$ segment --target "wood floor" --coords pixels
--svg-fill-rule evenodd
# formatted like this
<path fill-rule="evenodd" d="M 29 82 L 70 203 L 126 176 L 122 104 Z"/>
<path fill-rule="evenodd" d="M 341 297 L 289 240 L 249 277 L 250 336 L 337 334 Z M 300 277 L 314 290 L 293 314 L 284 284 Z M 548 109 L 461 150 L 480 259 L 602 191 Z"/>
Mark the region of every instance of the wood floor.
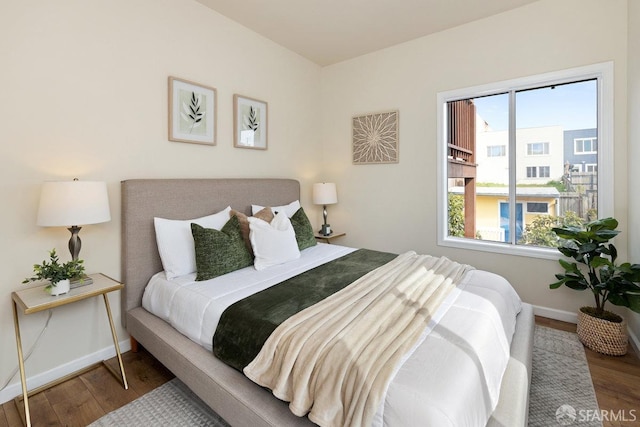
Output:
<path fill-rule="evenodd" d="M 136 353 L 127 352 L 122 355 L 129 387 L 125 391 L 120 382 L 102 365 L 63 383 L 48 389 L 29 398 L 29 403 L 32 425 L 36 427 L 43 426 L 85 426 L 114 410 L 130 402 L 161 385 L 173 378 L 173 374 L 143 349 Z M 24 412 L 22 404 L 16 405 L 12 399 L 0 406 L 0 427 L 9 426 L 23 427 Z M 118 372 L 117 360 L 113 358 L 106 362 Z"/>
<path fill-rule="evenodd" d="M 35 395 L 29 399 L 33 426 L 85 426 L 109 412 L 130 402 L 173 378 L 172 374 L 143 349 L 136 353 L 126 352 L 123 357 L 130 390 L 125 390 L 103 365 Z M 640 425 L 640 361 L 630 348 L 628 355 L 621 357 L 609 357 L 585 349 L 600 408 L 607 411 L 624 411 L 635 414 L 638 418 L 636 423 L 609 421 L 603 421 L 605 427 Z M 0 427 L 9 426 L 22 426 L 22 410 L 20 412 L 13 401 L 9 401 L 0 406 Z M 568 323 L 537 317 L 537 324 L 568 331 L 575 332 L 575 325 Z M 113 359 L 107 362 L 117 369 L 117 361 Z"/>

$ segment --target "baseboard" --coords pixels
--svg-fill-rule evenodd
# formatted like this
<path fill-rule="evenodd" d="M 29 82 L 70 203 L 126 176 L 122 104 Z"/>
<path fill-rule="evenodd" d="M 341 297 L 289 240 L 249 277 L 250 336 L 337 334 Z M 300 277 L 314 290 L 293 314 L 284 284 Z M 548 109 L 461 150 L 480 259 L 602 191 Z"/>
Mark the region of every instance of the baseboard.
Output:
<path fill-rule="evenodd" d="M 534 306 L 534 314 L 540 316 L 552 319 L 557 320 L 563 321 L 571 323 L 577 323 L 577 313 L 575 313 L 539 306 Z M 640 356 L 640 339 L 634 332 L 630 327 L 627 327 L 629 338 L 630 343 L 632 347 L 636 354 Z"/>
<path fill-rule="evenodd" d="M 540 316 L 552 319 L 577 324 L 577 313 L 574 313 L 562 310 L 554 309 L 546 307 L 538 306 L 534 306 L 534 315 Z"/>
<path fill-rule="evenodd" d="M 27 368 L 27 381 L 28 391 L 40 387 L 60 378 L 73 373 L 93 364 L 110 358 L 116 356 L 115 347 L 111 345 L 95 352 L 64 364 L 42 373 L 29 377 Z M 17 374 L 17 382 L 10 384 L 5 388 L 0 391 L 0 404 L 4 403 L 22 394 L 22 387 L 19 378 L 19 374 Z M 120 352 L 125 352 L 130 350 L 130 339 L 119 341 Z"/>

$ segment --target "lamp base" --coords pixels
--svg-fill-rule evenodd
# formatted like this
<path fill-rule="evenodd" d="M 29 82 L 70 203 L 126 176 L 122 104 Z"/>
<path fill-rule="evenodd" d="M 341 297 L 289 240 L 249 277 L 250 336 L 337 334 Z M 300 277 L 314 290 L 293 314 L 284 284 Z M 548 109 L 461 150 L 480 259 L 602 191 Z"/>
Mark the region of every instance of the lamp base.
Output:
<path fill-rule="evenodd" d="M 327 223 L 323 224 L 319 233 L 324 236 L 328 236 L 332 234 L 333 232 L 330 227 L 330 224 L 325 224 Z"/>
<path fill-rule="evenodd" d="M 90 277 L 86 275 L 84 275 L 84 276 L 76 278 L 70 280 L 70 288 L 72 289 L 83 286 L 92 284 L 94 280 Z"/>

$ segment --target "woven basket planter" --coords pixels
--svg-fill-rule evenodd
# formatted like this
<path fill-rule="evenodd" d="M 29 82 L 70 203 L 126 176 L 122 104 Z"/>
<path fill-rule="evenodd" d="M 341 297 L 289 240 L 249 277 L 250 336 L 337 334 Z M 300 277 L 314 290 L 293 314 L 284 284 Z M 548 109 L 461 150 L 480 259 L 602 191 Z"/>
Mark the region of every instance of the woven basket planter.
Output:
<path fill-rule="evenodd" d="M 627 354 L 628 338 L 626 324 L 625 320 L 619 323 L 609 321 L 591 316 L 580 310 L 578 314 L 577 333 L 580 340 L 585 346 L 597 352 L 608 355 L 621 356 Z"/>

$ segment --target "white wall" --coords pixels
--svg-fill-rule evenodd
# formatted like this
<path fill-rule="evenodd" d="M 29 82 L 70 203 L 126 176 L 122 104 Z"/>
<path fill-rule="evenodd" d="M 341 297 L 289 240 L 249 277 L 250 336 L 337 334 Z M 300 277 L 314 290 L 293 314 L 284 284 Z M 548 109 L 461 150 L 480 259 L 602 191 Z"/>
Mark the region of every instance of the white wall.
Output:
<path fill-rule="evenodd" d="M 339 204 L 330 207 L 331 225 L 348 233 L 345 243 L 391 251 L 415 250 L 449 257 L 502 274 L 510 280 L 526 302 L 575 313 L 581 305 L 592 303 L 590 295 L 565 288 L 551 291 L 547 288 L 560 268 L 555 261 L 440 247 L 436 243 L 436 93 L 443 91 L 473 86 L 612 60 L 615 70 L 615 215 L 628 230 L 627 189 L 627 107 L 626 86 L 627 64 L 627 3 L 623 0 L 542 0 L 521 8 L 328 67 L 322 69 L 322 96 L 324 157 L 329 179 L 335 180 L 339 190 Z M 351 117 L 359 114 L 399 109 L 400 163 L 391 165 L 352 165 L 350 156 Z M 625 232 L 617 241 L 622 257 L 626 256 L 627 237 Z"/>
<path fill-rule="evenodd" d="M 82 227 L 82 256 L 89 272 L 103 272 L 115 278 L 120 278 L 120 180 L 133 178 L 176 177 L 287 177 L 301 179 L 303 203 L 310 200 L 310 185 L 316 180 L 320 142 L 317 127 L 320 67 L 191 0 L 120 0 L 98 1 L 68 0 L 27 0 L 18 2 L 5 1 L 0 5 L 1 99 L 0 108 L 2 169 L 0 183 L 2 236 L 0 251 L 3 278 L 0 282 L 0 387 L 17 362 L 10 294 L 21 287 L 21 280 L 31 274 L 31 266 L 44 258 L 54 246 L 66 261 L 70 257 L 66 248 L 70 233 L 65 228 L 42 228 L 35 225 L 41 183 L 46 180 L 82 179 L 107 181 L 110 194 L 112 222 Z M 111 339 L 102 301 L 95 299 L 54 310 L 52 322 L 26 368 L 30 377 L 109 346 Z M 175 76 L 218 88 L 217 147 L 171 142 L 167 139 L 167 76 Z M 269 102 L 269 149 L 264 151 L 233 148 L 233 97 L 234 92 Z M 24 347 L 30 346 L 45 321 L 46 313 L 22 317 Z M 119 295 L 112 294 L 111 303 L 121 340 L 127 337 L 119 325 Z"/>
<path fill-rule="evenodd" d="M 640 134 L 640 10 L 640 1 L 628 1 L 628 76 L 627 87 L 629 104 L 628 117 L 628 168 L 629 172 L 628 181 L 628 195 L 629 211 L 628 215 L 629 221 L 628 229 L 629 253 L 630 260 L 636 263 L 640 263 L 640 192 L 637 187 L 640 180 Z M 635 335 L 636 339 L 640 338 L 640 314 L 630 312 L 628 319 L 630 325 Z M 636 346 L 640 346 L 640 342 L 635 342 Z"/>

